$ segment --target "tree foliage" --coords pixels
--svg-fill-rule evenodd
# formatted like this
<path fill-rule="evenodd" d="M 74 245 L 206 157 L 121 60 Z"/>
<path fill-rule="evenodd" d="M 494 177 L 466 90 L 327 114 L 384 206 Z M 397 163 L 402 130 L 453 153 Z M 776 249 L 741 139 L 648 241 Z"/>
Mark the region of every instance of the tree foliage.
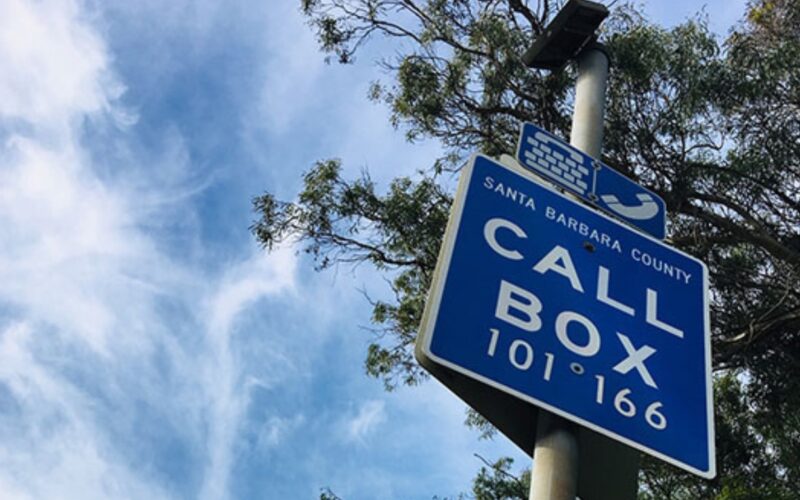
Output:
<path fill-rule="evenodd" d="M 526 470 L 518 477 L 509 472 L 514 461 L 509 458 L 502 458 L 493 463 L 481 468 L 473 481 L 473 486 L 472 490 L 475 500 L 527 500 L 530 487 L 530 471 Z"/>
<path fill-rule="evenodd" d="M 800 3 L 790 0 L 753 0 L 741 22 L 722 41 L 710 33 L 704 18 L 696 18 L 669 30 L 651 23 L 631 5 L 616 6 L 601 35 L 612 56 L 605 127 L 604 161 L 660 194 L 668 205 L 671 243 L 708 263 L 711 283 L 713 360 L 716 371 L 718 478 L 712 481 L 697 480 L 654 461 L 646 461 L 641 475 L 644 498 L 787 498 L 800 489 L 800 245 L 800 66 Z M 390 275 L 395 301 L 373 303 L 373 320 L 381 329 L 367 352 L 366 371 L 391 386 L 416 383 L 424 376 L 412 358 L 413 345 L 452 197 L 440 180 L 477 150 L 493 156 L 512 151 L 520 121 L 531 121 L 561 136 L 568 136 L 574 81 L 573 69 L 553 73 L 529 70 L 519 57 L 561 4 L 553 1 L 497 0 L 302 0 L 302 8 L 317 33 L 322 50 L 344 63 L 351 62 L 362 45 L 375 35 L 396 41 L 397 55 L 381 62 L 389 81 L 374 83 L 369 97 L 390 107 L 392 121 L 412 141 L 422 137 L 440 140 L 446 153 L 413 178 L 399 177 L 382 193 L 365 174 L 354 180 L 343 179 L 338 160 L 321 161 L 305 175 L 304 189 L 295 202 L 279 202 L 268 192 L 254 201 L 258 217 L 251 229 L 266 248 L 289 238 L 300 240 L 322 269 L 336 263 L 368 262 Z"/>

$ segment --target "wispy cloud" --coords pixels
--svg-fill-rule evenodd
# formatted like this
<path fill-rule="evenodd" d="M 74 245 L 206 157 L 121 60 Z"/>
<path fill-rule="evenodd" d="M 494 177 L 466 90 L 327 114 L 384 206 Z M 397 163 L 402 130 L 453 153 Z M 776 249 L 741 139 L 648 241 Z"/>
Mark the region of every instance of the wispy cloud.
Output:
<path fill-rule="evenodd" d="M 208 440 L 209 462 L 200 498 L 214 499 L 225 498 L 228 490 L 228 480 L 232 464 L 235 440 L 248 400 L 241 380 L 242 374 L 232 351 L 232 336 L 235 332 L 235 321 L 238 315 L 251 304 L 269 294 L 292 289 L 294 284 L 295 254 L 290 248 L 282 248 L 267 257 L 261 253 L 236 266 L 222 279 L 221 284 L 210 298 L 208 306 L 208 359 L 204 366 L 204 386 L 207 397 L 209 420 L 209 433 Z"/>
<path fill-rule="evenodd" d="M 290 248 L 266 256 L 253 249 L 253 258 L 231 264 L 222 276 L 179 258 L 179 253 L 159 239 L 159 220 L 174 218 L 173 205 L 197 192 L 197 184 L 182 182 L 194 176 L 179 133 L 173 137 L 165 157 L 171 171 L 149 177 L 134 155 L 116 165 L 100 164 L 86 147 L 86 123 L 123 145 L 134 123 L 133 113 L 118 102 L 124 88 L 114 72 L 108 49 L 92 23 L 93 15 L 80 2 L 51 0 L 33 3 L 13 0 L 0 3 L 0 300 L 0 498 L 166 498 L 195 489 L 202 498 L 227 498 L 227 480 L 238 421 L 248 403 L 243 378 L 244 367 L 237 365 L 231 346 L 237 316 L 263 297 L 293 290 L 296 257 Z M 200 477 L 181 466 L 208 461 Z M 174 476 L 163 468 L 178 468 Z"/>
<path fill-rule="evenodd" d="M 269 418 L 263 425 L 258 435 L 257 444 L 260 449 L 270 449 L 275 448 L 284 443 L 288 436 L 294 432 L 306 423 L 306 418 L 302 413 L 291 417 L 284 417 L 274 416 Z"/>
<path fill-rule="evenodd" d="M 319 92 L 321 87 L 319 80 L 325 67 L 322 55 L 317 52 L 316 45 L 312 31 L 306 27 L 295 2 L 280 2 L 271 6 L 272 12 L 266 18 L 267 25 L 264 33 L 268 35 L 264 40 L 266 52 L 269 56 L 264 70 L 263 91 L 260 97 L 260 115 L 267 120 L 267 130 L 276 133 L 284 132 L 295 120 L 313 118 L 307 115 L 320 101 L 330 98 L 330 94 Z M 336 102 L 328 101 L 332 106 Z M 315 57 L 308 56 L 315 53 Z"/>
<path fill-rule="evenodd" d="M 166 498 L 166 492 L 157 484 L 138 474 L 126 464 L 118 449 L 105 439 L 106 434 L 96 427 L 95 401 L 36 355 L 37 335 L 44 333 L 27 323 L 18 322 L 5 327 L 0 333 L 0 381 L 13 397 L 13 405 L 10 412 L 2 414 L 2 428 L 0 495 L 4 498 Z"/>
<path fill-rule="evenodd" d="M 8 0 L 0 3 L 0 59 L 3 63 L 3 73 L 0 79 L 0 115 L 6 118 L 17 118 L 40 129 L 55 130 L 62 134 L 69 134 L 70 121 L 82 114 L 111 110 L 114 99 L 120 95 L 123 88 L 108 69 L 108 54 L 102 40 L 81 15 L 79 3 L 73 1 L 49 0 L 33 3 L 20 0 Z"/>
<path fill-rule="evenodd" d="M 364 442 L 366 438 L 380 426 L 387 418 L 385 401 L 381 400 L 370 400 L 361 404 L 356 414 L 351 418 L 345 421 L 344 426 L 344 435 L 347 440 L 355 442 Z"/>

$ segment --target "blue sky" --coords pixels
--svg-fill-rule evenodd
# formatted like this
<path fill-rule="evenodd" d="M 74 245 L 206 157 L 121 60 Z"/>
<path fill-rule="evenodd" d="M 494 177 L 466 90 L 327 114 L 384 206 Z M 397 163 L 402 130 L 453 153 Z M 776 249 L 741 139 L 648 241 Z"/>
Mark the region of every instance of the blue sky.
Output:
<path fill-rule="evenodd" d="M 315 273 L 310 262 L 289 244 L 266 255 L 249 236 L 250 198 L 266 190 L 291 200 L 300 188 L 300 174 L 320 158 L 342 157 L 348 176 L 367 168 L 378 183 L 429 166 L 440 150 L 435 143 L 408 144 L 388 123 L 386 109 L 365 99 L 370 81 L 385 77 L 372 61 L 392 50 L 381 41 L 367 48 L 354 66 L 326 65 L 293 0 L 212 2 L 203 0 L 104 2 L 72 0 L 1 0 L 0 5 L 0 499 L 144 498 L 263 499 L 315 498 L 326 485 L 346 499 L 407 499 L 458 495 L 481 465 L 475 452 L 491 460 L 513 455 L 517 471 L 529 461 L 501 438 L 484 442 L 463 426 L 464 406 L 435 382 L 390 393 L 362 373 L 370 308 L 359 289 L 379 298 L 388 294 L 383 280 L 366 267 Z M 673 25 L 700 8 L 697 2 L 648 1 L 646 10 L 659 21 Z M 707 2 L 712 28 L 721 33 L 741 15 L 744 1 Z"/>

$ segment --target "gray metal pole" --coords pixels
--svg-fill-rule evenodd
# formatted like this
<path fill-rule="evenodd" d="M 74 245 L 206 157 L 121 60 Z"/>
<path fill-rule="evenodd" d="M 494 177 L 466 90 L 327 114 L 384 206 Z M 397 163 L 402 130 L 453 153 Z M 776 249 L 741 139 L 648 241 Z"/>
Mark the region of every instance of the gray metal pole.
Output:
<path fill-rule="evenodd" d="M 576 496 L 578 480 L 578 449 L 577 430 L 573 424 L 551 413 L 540 410 L 538 418 L 536 441 L 534 453 L 531 480 L 530 500 L 574 500 Z"/>
<path fill-rule="evenodd" d="M 595 45 L 582 52 L 578 59 L 578 76 L 576 85 L 575 102 L 570 140 L 572 145 L 590 155 L 599 159 L 602 151 L 603 129 L 605 102 L 606 84 L 609 64 L 608 57 L 600 45 Z"/>
<path fill-rule="evenodd" d="M 536 442 L 534 451 L 531 481 L 530 500 L 575 500 L 577 491 L 578 479 L 578 444 L 577 429 L 574 424 L 541 409 L 538 418 Z M 608 57 L 600 47 L 590 47 L 582 52 L 578 59 L 578 74 L 570 143 L 593 157 L 599 158 L 602 150 L 603 126 L 606 85 L 608 70 Z"/>

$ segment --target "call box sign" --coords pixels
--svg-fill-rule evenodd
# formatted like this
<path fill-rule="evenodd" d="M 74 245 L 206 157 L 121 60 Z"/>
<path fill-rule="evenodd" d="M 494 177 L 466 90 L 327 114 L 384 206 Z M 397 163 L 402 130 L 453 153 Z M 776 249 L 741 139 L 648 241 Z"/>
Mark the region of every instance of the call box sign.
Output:
<path fill-rule="evenodd" d="M 707 269 L 702 262 L 538 183 L 526 170 L 506 166 L 478 154 L 463 171 L 420 331 L 421 353 L 433 361 L 704 477 L 715 476 Z"/>

